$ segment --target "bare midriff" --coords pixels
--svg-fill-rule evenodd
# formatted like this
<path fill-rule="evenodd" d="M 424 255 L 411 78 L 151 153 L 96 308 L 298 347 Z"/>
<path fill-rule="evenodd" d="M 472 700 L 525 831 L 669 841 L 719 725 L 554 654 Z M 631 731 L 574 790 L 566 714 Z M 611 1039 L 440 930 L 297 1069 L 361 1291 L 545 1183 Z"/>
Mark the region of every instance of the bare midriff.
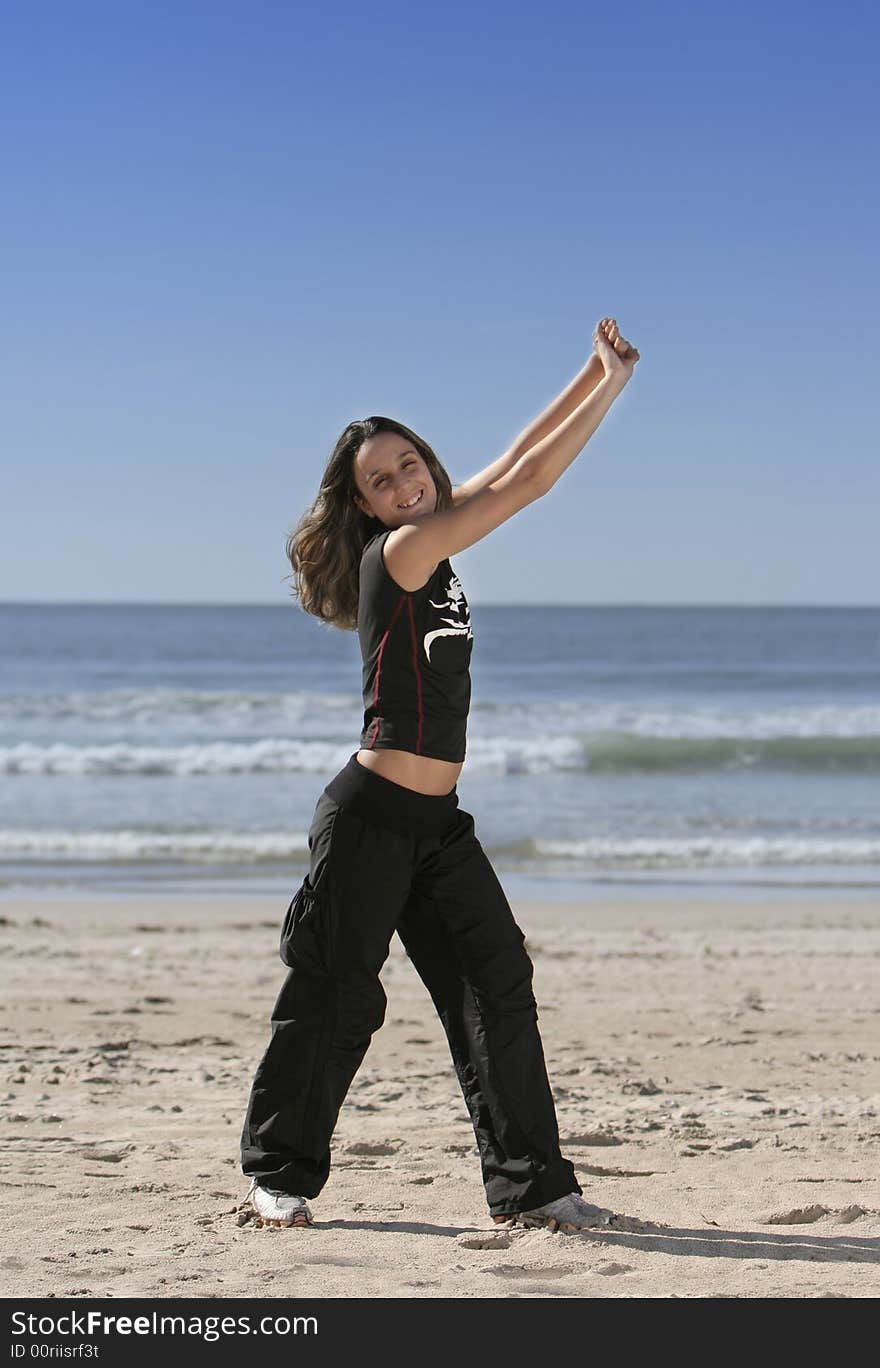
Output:
<path fill-rule="evenodd" d="M 425 795 L 442 796 L 453 790 L 463 767 L 463 762 L 452 762 L 414 754 L 408 751 L 392 749 L 370 750 L 360 748 L 356 754 L 356 761 L 366 768 L 399 785 Z"/>

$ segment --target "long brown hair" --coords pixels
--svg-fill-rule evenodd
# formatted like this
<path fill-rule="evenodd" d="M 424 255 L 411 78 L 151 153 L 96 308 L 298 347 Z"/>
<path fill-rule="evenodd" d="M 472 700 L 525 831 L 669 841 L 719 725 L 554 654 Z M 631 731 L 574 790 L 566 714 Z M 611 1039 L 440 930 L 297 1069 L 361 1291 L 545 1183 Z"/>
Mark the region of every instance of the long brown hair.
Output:
<path fill-rule="evenodd" d="M 406 425 L 387 417 L 373 416 L 349 423 L 336 442 L 326 466 L 316 498 L 287 537 L 286 554 L 293 568 L 294 585 L 291 591 L 303 610 L 342 630 L 357 630 L 360 560 L 365 545 L 384 526 L 378 518 L 368 516 L 353 502 L 358 491 L 354 476 L 354 460 L 364 440 L 382 432 L 395 432 L 415 446 L 432 475 L 438 494 L 435 512 L 452 506 L 452 481 L 429 444 Z"/>

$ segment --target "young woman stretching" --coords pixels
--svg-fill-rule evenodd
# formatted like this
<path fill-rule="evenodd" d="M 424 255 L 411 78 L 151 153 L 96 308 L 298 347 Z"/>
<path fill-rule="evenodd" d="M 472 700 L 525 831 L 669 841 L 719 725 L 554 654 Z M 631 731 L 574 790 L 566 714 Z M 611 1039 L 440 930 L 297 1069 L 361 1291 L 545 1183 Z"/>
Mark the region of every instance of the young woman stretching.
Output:
<path fill-rule="evenodd" d="M 329 623 L 359 632 L 363 661 L 364 724 L 359 748 L 319 796 L 309 833 L 310 869 L 287 909 L 281 933 L 281 959 L 290 968 L 271 1016 L 272 1036 L 256 1072 L 241 1136 L 241 1166 L 252 1182 L 247 1198 L 265 1224 L 312 1225 L 307 1199 L 317 1197 L 330 1175 L 330 1141 L 341 1105 L 387 1008 L 379 974 L 396 930 L 440 1015 L 477 1141 L 488 1208 L 494 1219 L 571 1230 L 608 1222 L 612 1214 L 584 1201 L 572 1165 L 560 1152 L 557 1122 L 537 1024 L 531 961 L 501 885 L 477 837 L 472 816 L 459 807 L 456 785 L 465 755 L 472 641 L 468 604 L 448 557 L 472 546 L 551 488 L 586 444 L 632 374 L 640 353 L 621 337 L 614 319 L 601 319 L 594 334 L 595 351 L 581 372 L 499 460 L 455 490 L 430 446 L 405 425 L 376 416 L 349 424 L 335 445 L 316 500 L 287 542 L 302 608 Z"/>

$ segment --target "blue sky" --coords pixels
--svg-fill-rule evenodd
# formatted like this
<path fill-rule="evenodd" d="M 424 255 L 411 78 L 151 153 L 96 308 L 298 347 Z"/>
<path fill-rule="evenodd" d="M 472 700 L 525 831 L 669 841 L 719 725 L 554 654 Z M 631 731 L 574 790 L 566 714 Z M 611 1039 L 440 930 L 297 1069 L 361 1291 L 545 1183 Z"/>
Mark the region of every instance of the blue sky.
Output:
<path fill-rule="evenodd" d="M 642 351 L 633 381 L 552 492 L 454 561 L 472 602 L 878 603 L 878 188 L 877 7 L 787 3 L 471 4 L 308 7 L 281 3 L 46 3 L 5 7 L 0 60 L 0 150 L 4 188 L 0 438 L 5 454 L 0 596 L 5 601 L 289 602 L 284 536 L 313 497 L 336 436 L 353 417 L 387 412 L 423 433 L 457 482 L 494 459 L 585 363 L 596 319 L 611 313 Z"/>

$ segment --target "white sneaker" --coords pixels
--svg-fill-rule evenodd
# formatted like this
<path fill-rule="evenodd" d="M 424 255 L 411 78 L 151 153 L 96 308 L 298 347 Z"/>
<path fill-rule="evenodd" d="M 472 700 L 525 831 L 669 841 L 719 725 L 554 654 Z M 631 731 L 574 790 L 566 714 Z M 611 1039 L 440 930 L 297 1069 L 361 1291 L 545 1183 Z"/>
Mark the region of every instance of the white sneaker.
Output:
<path fill-rule="evenodd" d="M 496 1218 L 497 1221 L 506 1220 L 528 1226 L 549 1226 L 554 1230 L 559 1228 L 579 1229 L 592 1228 L 610 1225 L 614 1219 L 614 1212 L 586 1202 L 580 1194 L 573 1192 L 530 1211 L 512 1214 L 505 1218 Z"/>
<path fill-rule="evenodd" d="M 245 1200 L 249 1201 L 255 1213 L 265 1222 L 287 1226 L 295 1226 L 314 1225 L 312 1214 L 305 1198 L 275 1191 L 261 1186 L 254 1178 Z"/>

